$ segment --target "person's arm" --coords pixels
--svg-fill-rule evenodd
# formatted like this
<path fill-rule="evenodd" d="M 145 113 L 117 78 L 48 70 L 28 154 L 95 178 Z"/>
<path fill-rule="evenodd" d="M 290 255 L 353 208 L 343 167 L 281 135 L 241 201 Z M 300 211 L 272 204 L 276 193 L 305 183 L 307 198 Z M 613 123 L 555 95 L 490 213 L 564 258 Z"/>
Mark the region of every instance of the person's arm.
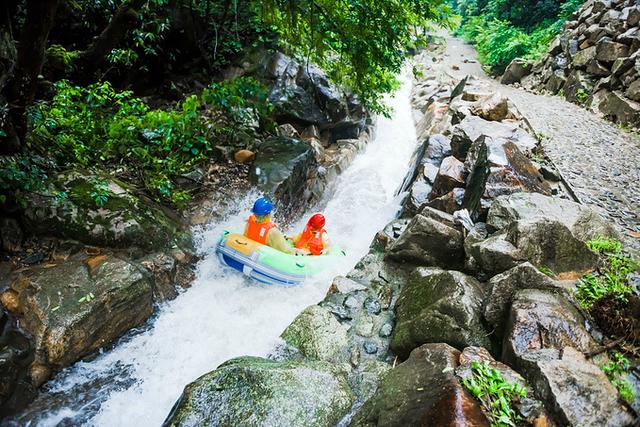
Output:
<path fill-rule="evenodd" d="M 288 254 L 292 254 L 295 252 L 293 247 L 289 244 L 285 238 L 283 233 L 277 228 L 274 228 L 269 231 L 267 238 L 267 245 L 275 249 Z"/>

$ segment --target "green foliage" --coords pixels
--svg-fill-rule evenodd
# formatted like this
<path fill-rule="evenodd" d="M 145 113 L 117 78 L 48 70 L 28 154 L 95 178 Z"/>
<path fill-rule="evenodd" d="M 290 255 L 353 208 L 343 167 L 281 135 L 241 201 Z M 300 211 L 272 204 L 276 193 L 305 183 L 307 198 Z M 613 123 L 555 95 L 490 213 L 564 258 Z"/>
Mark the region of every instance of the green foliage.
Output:
<path fill-rule="evenodd" d="M 543 56 L 548 45 L 559 32 L 567 18 L 583 4 L 584 0 L 570 0 L 562 2 L 558 2 L 547 0 L 538 1 L 520 0 L 513 1 L 499 0 L 484 1 L 480 0 L 464 0 L 456 2 L 457 11 L 462 15 L 462 24 L 458 32 L 467 41 L 476 45 L 481 62 L 491 66 L 494 71 L 501 72 L 513 59 L 520 57 L 534 61 Z"/>
<path fill-rule="evenodd" d="M 474 361 L 471 366 L 473 374 L 472 378 L 468 378 L 463 379 L 463 384 L 476 398 L 480 400 L 484 408 L 490 415 L 491 427 L 511 426 L 515 427 L 517 422 L 520 421 L 520 417 L 514 408 L 514 403 L 526 396 L 526 389 L 518 384 L 509 383 L 498 370 L 491 368 L 487 362 L 482 364 Z"/>
<path fill-rule="evenodd" d="M 539 271 L 546 275 L 550 277 L 554 277 L 556 276 L 555 274 L 549 267 L 545 266 L 541 266 L 540 268 L 539 266 Z"/>
<path fill-rule="evenodd" d="M 580 279 L 576 287 L 575 292 L 576 297 L 580 303 L 584 308 L 588 308 L 592 307 L 594 303 L 607 295 L 612 295 L 617 299 L 623 302 L 627 302 L 627 297 L 633 293 L 633 288 L 629 281 L 628 276 L 634 272 L 640 270 L 640 263 L 623 253 L 621 243 L 615 240 L 602 238 L 598 238 L 586 243 L 593 250 L 599 252 L 605 256 L 604 264 L 599 273 L 591 273 L 584 276 Z"/>
<path fill-rule="evenodd" d="M 585 90 L 581 88 L 576 91 L 575 96 L 579 104 L 585 104 L 591 95 Z"/>
<path fill-rule="evenodd" d="M 93 190 L 90 194 L 90 196 L 98 207 L 101 207 L 107 204 L 110 194 L 107 181 L 101 180 L 102 181 L 92 182 Z"/>
<path fill-rule="evenodd" d="M 24 195 L 26 193 L 37 191 L 43 188 L 43 184 L 47 177 L 45 170 L 46 165 L 43 159 L 37 156 L 24 156 L 6 157 L 0 157 L 0 203 L 4 203 L 9 202 L 24 206 L 25 202 Z"/>
<path fill-rule="evenodd" d="M 56 94 L 50 102 L 39 103 L 31 112 L 32 125 L 31 144 L 34 150 L 53 158 L 63 167 L 76 164 L 87 167 L 97 164 L 116 170 L 125 177 L 129 175 L 142 180 L 146 188 L 162 198 L 180 205 L 186 200 L 188 194 L 174 190 L 172 178 L 187 171 L 211 156 L 215 141 L 234 145 L 238 138 L 254 135 L 261 121 L 266 127 L 271 108 L 267 100 L 267 91 L 260 83 L 250 78 L 241 78 L 229 82 L 212 84 L 199 96 L 192 95 L 176 105 L 176 109 L 152 109 L 129 91 L 118 92 L 107 82 L 97 83 L 87 87 L 77 87 L 65 81 L 56 83 Z M 98 205 L 106 203 L 105 194 L 98 185 L 92 196 Z"/>
<path fill-rule="evenodd" d="M 631 367 L 631 361 L 620 352 L 615 352 L 610 355 L 610 361 L 607 363 L 601 366 L 602 371 L 608 376 L 611 382 L 617 389 L 621 398 L 631 404 L 636 398 L 636 393 L 634 388 L 630 381 L 625 377 L 629 374 Z"/>
<path fill-rule="evenodd" d="M 424 37 L 422 30 L 432 23 L 450 25 L 451 10 L 445 0 L 322 0 L 312 1 L 269 0 L 253 2 L 266 27 L 272 28 L 278 35 L 280 43 L 296 56 L 308 59 L 324 68 L 332 80 L 342 84 L 356 93 L 367 106 L 376 112 L 384 109 L 380 101 L 382 95 L 397 88 L 396 75 L 403 65 L 407 46 L 414 44 L 417 37 Z"/>
<path fill-rule="evenodd" d="M 598 237 L 594 239 L 587 242 L 587 246 L 593 251 L 603 253 L 620 254 L 623 248 L 621 242 L 617 240 L 604 237 Z"/>

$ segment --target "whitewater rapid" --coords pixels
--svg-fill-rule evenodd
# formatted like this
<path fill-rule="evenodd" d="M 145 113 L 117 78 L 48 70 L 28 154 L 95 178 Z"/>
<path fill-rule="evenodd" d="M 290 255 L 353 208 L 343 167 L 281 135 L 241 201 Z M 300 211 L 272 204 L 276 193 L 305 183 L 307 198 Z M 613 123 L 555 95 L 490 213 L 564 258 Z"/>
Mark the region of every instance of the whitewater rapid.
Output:
<path fill-rule="evenodd" d="M 377 117 L 376 137 L 338 179 L 333 191 L 322 204 L 309 211 L 305 216 L 321 209 L 327 219 L 327 229 L 332 241 L 348 252 L 345 262 L 323 276 L 294 287 L 260 285 L 221 265 L 213 251 L 222 230 L 241 230 L 254 197 L 248 197 L 241 202 L 245 208 L 242 213 L 220 223 L 212 224 L 200 232 L 199 249 L 205 256 L 198 266 L 196 279 L 191 288 L 160 308 L 146 328 L 130 334 L 114 348 L 89 362 L 80 362 L 62 372 L 47 387 L 47 394 L 28 409 L 31 415 L 21 419 L 28 425 L 54 426 L 62 424 L 106 426 L 160 426 L 187 383 L 214 369 L 225 360 L 242 355 L 266 356 L 278 343 L 279 335 L 304 308 L 322 300 L 333 276 L 347 273 L 367 251 L 374 235 L 398 214 L 400 200 L 395 194 L 404 177 L 416 143 L 416 137 L 410 103 L 411 79 L 406 72 L 401 89 L 387 103 L 393 110 L 391 118 Z"/>

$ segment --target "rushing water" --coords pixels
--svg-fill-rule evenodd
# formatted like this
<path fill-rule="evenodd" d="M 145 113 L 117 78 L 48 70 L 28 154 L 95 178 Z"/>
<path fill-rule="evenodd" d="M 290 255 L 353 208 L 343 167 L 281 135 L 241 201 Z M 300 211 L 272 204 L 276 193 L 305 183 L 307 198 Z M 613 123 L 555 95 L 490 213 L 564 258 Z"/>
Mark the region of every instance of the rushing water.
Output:
<path fill-rule="evenodd" d="M 347 273 L 366 252 L 374 234 L 396 216 L 400 203 L 395 194 L 405 174 L 416 140 L 410 104 L 411 81 L 406 77 L 402 88 L 387 104 L 393 108 L 392 118 L 378 117 L 376 136 L 366 149 L 338 179 L 334 191 L 320 207 L 327 218 L 327 229 L 333 242 L 344 248 L 349 253 L 345 262 L 323 277 L 316 278 L 296 287 L 268 286 L 251 282 L 235 271 L 222 267 L 214 253 L 215 244 L 223 229 L 241 230 L 252 200 L 249 196 L 242 202 L 246 210 L 223 222 L 210 225 L 201 235 L 200 248 L 205 255 L 198 267 L 197 277 L 192 287 L 173 301 L 164 305 L 146 328 L 123 339 L 115 348 L 88 362 L 80 362 L 58 375 L 57 379 L 48 385 L 46 394 L 40 397 L 16 423 L 23 425 L 38 425 L 157 426 L 162 423 L 186 384 L 212 370 L 227 359 L 243 355 L 265 356 L 278 344 L 278 336 L 300 311 L 322 299 L 333 276 Z"/>

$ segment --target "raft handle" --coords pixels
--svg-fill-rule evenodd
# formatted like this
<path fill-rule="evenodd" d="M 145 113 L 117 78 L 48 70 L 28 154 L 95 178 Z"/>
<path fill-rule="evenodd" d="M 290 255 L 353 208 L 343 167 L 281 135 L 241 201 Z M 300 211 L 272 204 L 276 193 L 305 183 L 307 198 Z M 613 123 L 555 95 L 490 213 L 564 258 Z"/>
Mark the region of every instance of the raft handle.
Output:
<path fill-rule="evenodd" d="M 237 239 L 235 239 L 235 243 L 239 244 L 240 245 L 245 245 L 246 247 L 247 243 L 248 242 L 243 242 Z"/>
<path fill-rule="evenodd" d="M 304 264 L 298 263 L 296 261 L 296 266 L 300 268 L 303 268 L 304 266 Z"/>

